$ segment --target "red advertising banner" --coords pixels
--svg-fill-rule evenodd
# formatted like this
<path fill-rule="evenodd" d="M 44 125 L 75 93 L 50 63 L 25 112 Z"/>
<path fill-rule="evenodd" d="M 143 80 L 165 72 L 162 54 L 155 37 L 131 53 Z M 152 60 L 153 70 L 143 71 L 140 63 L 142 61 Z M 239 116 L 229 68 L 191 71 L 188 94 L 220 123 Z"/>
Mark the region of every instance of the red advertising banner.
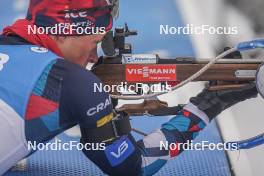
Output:
<path fill-rule="evenodd" d="M 176 69 L 176 65 L 166 65 L 160 64 L 154 65 L 150 64 L 148 65 L 132 64 L 130 65 L 126 65 L 126 81 L 131 82 L 151 82 L 170 81 L 175 81 L 177 80 Z"/>

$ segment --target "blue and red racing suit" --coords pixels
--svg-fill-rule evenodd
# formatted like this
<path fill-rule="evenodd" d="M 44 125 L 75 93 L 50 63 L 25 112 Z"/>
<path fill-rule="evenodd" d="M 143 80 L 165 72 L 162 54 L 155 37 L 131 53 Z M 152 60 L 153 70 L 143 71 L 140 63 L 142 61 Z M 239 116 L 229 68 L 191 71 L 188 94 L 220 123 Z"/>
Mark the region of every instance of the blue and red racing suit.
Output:
<path fill-rule="evenodd" d="M 0 72 L 0 100 L 2 100 L 17 113 L 24 122 L 24 129 L 26 141 L 35 141 L 38 143 L 45 143 L 64 131 L 78 124 L 80 125 L 82 136 L 81 142 L 84 143 L 91 141 L 86 136 L 90 136 L 89 131 L 98 129 L 110 123 L 113 117 L 113 106 L 107 92 L 94 92 L 93 88 L 95 83 L 101 83 L 99 79 L 91 72 L 57 57 L 49 51 L 32 45 L 15 36 L 4 37 L 0 36 L 0 53 L 9 57 L 9 61 L 5 61 Z M 107 140 L 105 150 L 83 150 L 83 153 L 105 173 L 111 175 L 152 175 L 161 169 L 169 159 L 178 156 L 184 149 L 180 147 L 175 149 L 160 150 L 160 142 L 176 143 L 185 143 L 194 139 L 199 133 L 211 120 L 201 111 L 192 104 L 190 102 L 178 115 L 172 118 L 158 129 L 144 137 L 142 140 L 136 141 L 131 133 Z M 3 76 L 7 70 L 10 79 L 4 79 Z M 21 81 L 22 76 L 28 77 Z M 10 81 L 6 84 L 1 83 L 5 81 Z M 23 61 L 25 56 L 29 57 Z M 1 103 L 0 105 L 0 114 L 1 112 Z"/>

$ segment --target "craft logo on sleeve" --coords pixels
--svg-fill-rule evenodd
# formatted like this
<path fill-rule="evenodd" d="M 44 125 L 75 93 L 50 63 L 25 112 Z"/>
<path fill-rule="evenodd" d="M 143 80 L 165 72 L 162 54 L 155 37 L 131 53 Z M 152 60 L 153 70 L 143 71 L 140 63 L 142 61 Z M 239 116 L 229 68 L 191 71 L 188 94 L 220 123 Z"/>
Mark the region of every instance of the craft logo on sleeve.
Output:
<path fill-rule="evenodd" d="M 108 98 L 103 101 L 105 102 L 101 102 L 95 106 L 90 108 L 90 109 L 87 110 L 87 116 L 91 117 L 97 113 L 98 113 L 106 109 L 107 108 L 111 105 L 111 97 L 108 97 Z"/>
<path fill-rule="evenodd" d="M 0 54 L 0 71 L 2 71 L 4 67 L 4 64 L 8 62 L 9 60 L 9 56 L 5 54 L 1 53 Z"/>
<path fill-rule="evenodd" d="M 167 65 L 159 64 L 157 65 L 126 65 L 126 81 L 131 82 L 139 82 L 158 81 L 156 82 L 165 81 L 175 81 L 177 80 L 176 69 L 176 65 Z"/>

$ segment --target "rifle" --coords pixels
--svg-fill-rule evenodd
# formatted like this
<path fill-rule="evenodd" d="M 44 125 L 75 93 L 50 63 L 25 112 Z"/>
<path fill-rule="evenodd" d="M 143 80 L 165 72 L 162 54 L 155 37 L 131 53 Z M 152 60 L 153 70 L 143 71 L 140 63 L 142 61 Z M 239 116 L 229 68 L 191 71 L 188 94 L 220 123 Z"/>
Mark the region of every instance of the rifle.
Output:
<path fill-rule="evenodd" d="M 167 59 L 161 58 L 156 54 L 132 54 L 132 45 L 125 41 L 126 37 L 137 35 L 137 31 L 130 31 L 126 23 L 125 27 L 117 28 L 113 31 L 107 33 L 102 43 L 102 48 L 106 56 L 100 57 L 99 61 L 92 69 L 93 73 L 99 77 L 105 85 L 113 86 L 116 85 L 124 85 L 129 86 L 141 83 L 153 85 L 158 83 L 164 85 L 172 85 L 177 88 L 182 86 L 190 81 L 208 81 L 207 88 L 210 90 L 217 90 L 234 89 L 239 88 L 255 80 L 255 75 L 259 66 L 264 60 L 256 59 L 246 59 L 242 58 L 240 51 L 246 50 L 259 47 L 264 47 L 263 40 L 259 40 L 248 42 L 240 43 L 236 49 L 229 49 L 223 53 L 218 57 L 214 59 L 200 59 L 189 57 L 180 57 L 173 59 Z M 132 104 L 124 105 L 118 110 L 123 110 L 131 115 L 140 115 L 144 114 L 155 115 L 171 115 L 175 114 L 181 109 L 179 106 L 175 107 L 168 107 L 167 103 L 160 101 L 156 97 L 162 93 L 151 94 L 154 92 L 149 90 L 148 95 L 143 95 L 142 89 L 135 89 L 136 95 L 125 96 L 115 91 L 112 92 L 112 97 L 118 99 L 144 99 L 145 101 L 140 104 Z"/>

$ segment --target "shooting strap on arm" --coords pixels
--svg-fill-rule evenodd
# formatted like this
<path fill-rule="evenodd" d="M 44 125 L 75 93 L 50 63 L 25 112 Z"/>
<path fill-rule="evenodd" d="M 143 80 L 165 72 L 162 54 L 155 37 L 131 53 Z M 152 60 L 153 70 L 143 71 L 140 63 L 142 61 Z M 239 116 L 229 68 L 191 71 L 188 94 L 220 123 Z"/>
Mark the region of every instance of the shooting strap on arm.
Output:
<path fill-rule="evenodd" d="M 127 135 L 130 133 L 131 129 L 130 121 L 129 120 L 129 116 L 123 116 L 122 118 L 113 120 L 101 127 L 90 129 L 82 127 L 81 126 L 82 141 L 84 141 L 86 143 L 99 143 L 111 141 L 123 135 Z"/>

